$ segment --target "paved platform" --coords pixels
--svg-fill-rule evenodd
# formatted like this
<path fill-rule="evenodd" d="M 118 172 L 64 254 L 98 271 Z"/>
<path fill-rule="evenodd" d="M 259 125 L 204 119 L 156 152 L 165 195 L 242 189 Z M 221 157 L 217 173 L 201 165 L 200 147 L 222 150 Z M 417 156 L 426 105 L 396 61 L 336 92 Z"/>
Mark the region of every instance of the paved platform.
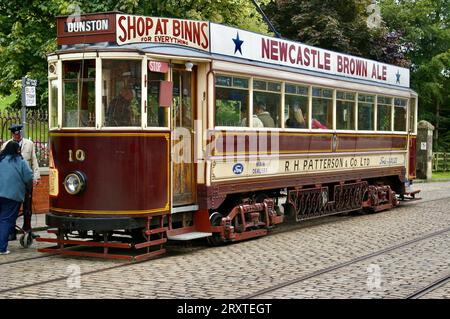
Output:
<path fill-rule="evenodd" d="M 46 230 L 48 227 L 45 222 L 45 213 L 41 213 L 37 214 L 33 214 L 32 216 L 31 223 L 32 228 L 37 231 Z M 16 223 L 18 226 L 22 227 L 23 223 L 23 217 L 21 216 L 19 216 Z"/>

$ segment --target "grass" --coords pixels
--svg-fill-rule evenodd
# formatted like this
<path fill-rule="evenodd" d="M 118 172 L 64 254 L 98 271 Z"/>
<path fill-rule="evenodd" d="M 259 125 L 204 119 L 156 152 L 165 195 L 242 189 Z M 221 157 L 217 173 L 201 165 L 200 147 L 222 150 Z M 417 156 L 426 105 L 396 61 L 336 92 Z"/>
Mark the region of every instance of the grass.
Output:
<path fill-rule="evenodd" d="M 16 96 L 13 94 L 9 96 L 0 96 L 0 111 L 2 111 L 16 99 Z"/>
<path fill-rule="evenodd" d="M 432 179 L 450 179 L 450 171 L 446 171 L 448 172 L 432 172 Z"/>

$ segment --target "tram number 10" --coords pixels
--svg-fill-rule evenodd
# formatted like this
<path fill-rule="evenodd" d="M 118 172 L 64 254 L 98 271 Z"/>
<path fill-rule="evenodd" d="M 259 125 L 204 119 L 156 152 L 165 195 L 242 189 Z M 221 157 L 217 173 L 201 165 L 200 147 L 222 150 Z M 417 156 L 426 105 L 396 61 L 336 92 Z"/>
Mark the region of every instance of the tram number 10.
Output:
<path fill-rule="evenodd" d="M 75 160 L 76 160 L 81 162 L 85 160 L 86 156 L 84 151 L 80 149 L 79 149 L 75 151 Z M 69 149 L 68 152 L 68 157 L 69 162 L 74 162 L 74 154 L 73 150 Z"/>

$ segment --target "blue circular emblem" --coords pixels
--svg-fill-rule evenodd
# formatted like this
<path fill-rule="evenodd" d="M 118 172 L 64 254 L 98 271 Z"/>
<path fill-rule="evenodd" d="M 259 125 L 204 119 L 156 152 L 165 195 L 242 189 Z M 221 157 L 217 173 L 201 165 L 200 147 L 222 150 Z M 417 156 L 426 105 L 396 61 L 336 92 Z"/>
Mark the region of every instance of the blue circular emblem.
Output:
<path fill-rule="evenodd" d="M 243 164 L 239 163 L 236 163 L 233 167 L 232 169 L 234 174 L 238 175 L 243 173 L 244 169 L 244 168 Z"/>

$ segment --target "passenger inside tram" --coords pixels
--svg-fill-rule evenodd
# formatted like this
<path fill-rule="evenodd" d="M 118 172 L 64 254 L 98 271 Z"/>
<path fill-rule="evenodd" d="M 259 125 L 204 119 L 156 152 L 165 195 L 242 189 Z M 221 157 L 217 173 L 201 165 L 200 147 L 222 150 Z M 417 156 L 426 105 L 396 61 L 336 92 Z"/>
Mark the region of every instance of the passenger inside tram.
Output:
<path fill-rule="evenodd" d="M 111 101 L 107 110 L 106 119 L 107 126 L 128 126 L 132 125 L 132 119 L 131 102 L 133 98 L 133 93 L 131 89 L 125 87 L 120 90 L 120 94 L 115 98 Z"/>
<path fill-rule="evenodd" d="M 291 106 L 289 108 L 289 118 L 286 120 L 285 125 L 288 128 L 305 128 L 306 126 L 305 119 L 304 121 L 303 113 L 299 105 L 295 104 L 297 105 Z"/>
<path fill-rule="evenodd" d="M 273 119 L 269 112 L 266 111 L 266 105 L 262 102 L 258 102 L 255 109 L 256 114 L 261 121 L 263 123 L 264 127 L 269 127 L 274 128 L 275 126 L 274 120 Z"/>
<path fill-rule="evenodd" d="M 247 108 L 242 108 L 241 111 L 241 119 L 240 126 L 243 127 L 250 125 L 248 123 L 247 116 L 248 112 Z M 256 114 L 253 114 L 252 122 L 252 126 L 258 128 L 264 127 L 264 125 L 262 121 L 260 120 Z"/>

